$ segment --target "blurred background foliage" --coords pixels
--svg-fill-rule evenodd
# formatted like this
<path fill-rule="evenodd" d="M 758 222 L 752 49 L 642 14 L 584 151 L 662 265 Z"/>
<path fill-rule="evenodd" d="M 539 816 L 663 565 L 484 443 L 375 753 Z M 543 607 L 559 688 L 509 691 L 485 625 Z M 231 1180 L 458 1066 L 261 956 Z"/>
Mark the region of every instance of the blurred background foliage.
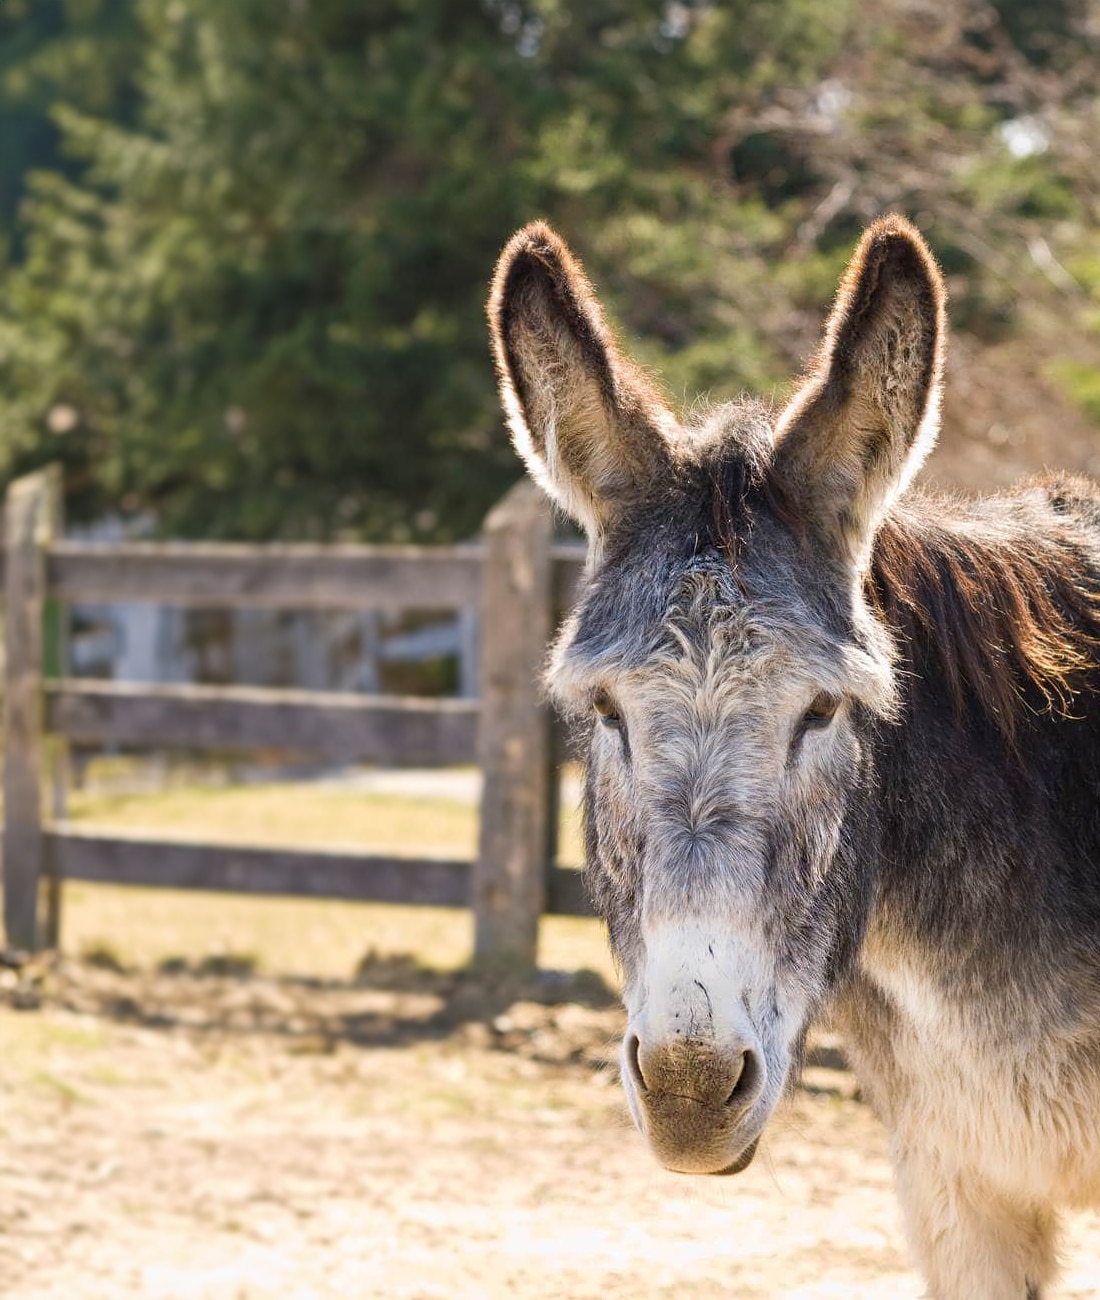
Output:
<path fill-rule="evenodd" d="M 6 0 L 0 12 L 0 226 L 5 264 L 0 309 L 0 477 L 63 459 L 71 514 L 152 518 L 167 535 L 432 540 L 468 536 L 518 470 L 501 428 L 482 314 L 493 257 L 515 226 L 547 215 L 579 249 L 629 343 L 679 403 L 749 390 L 778 399 L 807 354 L 838 274 L 863 224 L 887 208 L 907 211 L 927 233 L 950 279 L 954 339 L 943 445 L 932 476 L 966 488 L 992 486 L 1044 461 L 1100 471 L 1100 179 L 1093 142 L 1100 127 L 1100 5 L 1092 0 L 683 0 L 26 0 Z"/>

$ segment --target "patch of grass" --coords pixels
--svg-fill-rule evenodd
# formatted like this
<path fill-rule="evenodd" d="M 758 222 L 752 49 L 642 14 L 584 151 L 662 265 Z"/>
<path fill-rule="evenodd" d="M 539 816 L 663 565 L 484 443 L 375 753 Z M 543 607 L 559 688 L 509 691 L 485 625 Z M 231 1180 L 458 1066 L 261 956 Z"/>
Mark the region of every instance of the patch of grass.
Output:
<path fill-rule="evenodd" d="M 259 965 L 259 960 L 255 954 L 247 953 L 216 953 L 206 957 L 195 966 L 196 973 L 206 976 L 243 978 L 255 974 Z"/>
<path fill-rule="evenodd" d="M 109 1043 L 109 1035 L 96 1025 L 76 1024 L 44 1018 L 41 1022 L 40 1042 L 45 1047 L 60 1047 L 84 1050 L 100 1050 Z"/>
<path fill-rule="evenodd" d="M 96 968 L 122 974 L 127 968 L 113 945 L 107 942 L 100 940 L 85 945 L 80 954 L 83 961 Z"/>
<path fill-rule="evenodd" d="M 423 972 L 426 968 L 410 954 L 387 955 L 369 948 L 356 965 L 355 981 L 374 988 L 390 986 L 398 986 L 402 983 L 408 984 L 410 977 L 414 977 Z"/>
<path fill-rule="evenodd" d="M 16 1013 L 6 1013 L 3 1034 L 3 1061 L 9 1065 L 16 1057 L 24 1061 L 37 1060 L 56 1052 L 102 1050 L 110 1041 L 110 1035 L 96 1023 L 75 1023 L 69 1018 L 61 1019 L 49 1016 Z"/>
<path fill-rule="evenodd" d="M 32 1076 L 32 1082 L 51 1093 L 68 1105 L 89 1105 L 93 1104 L 91 1099 L 70 1083 L 45 1069 L 37 1069 Z"/>

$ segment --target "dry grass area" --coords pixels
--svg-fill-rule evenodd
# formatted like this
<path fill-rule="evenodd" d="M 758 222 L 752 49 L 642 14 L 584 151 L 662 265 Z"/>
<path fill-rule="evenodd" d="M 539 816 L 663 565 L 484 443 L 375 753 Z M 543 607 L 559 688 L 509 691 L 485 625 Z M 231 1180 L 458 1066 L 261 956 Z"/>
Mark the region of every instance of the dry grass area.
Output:
<path fill-rule="evenodd" d="M 148 967 L 177 962 L 225 961 L 233 967 L 270 975 L 350 979 L 365 956 L 402 956 L 435 969 L 452 970 L 467 964 L 472 951 L 472 923 L 469 913 L 433 908 L 371 905 L 325 901 L 177 892 L 75 884 L 65 886 L 63 907 L 65 948 L 72 953 Z M 572 970 L 589 967 L 611 982 L 615 977 L 603 938 L 594 922 L 554 916 L 543 921 L 539 962 L 544 968 Z"/>
<path fill-rule="evenodd" d="M 64 943 L 68 952 L 116 955 L 127 963 L 150 966 L 176 958 L 191 960 L 228 954 L 268 974 L 350 978 L 366 953 L 407 956 L 434 969 L 453 969 L 468 963 L 473 946 L 470 914 L 435 908 L 374 906 L 324 901 L 220 895 L 68 884 L 63 894 Z M 471 799 L 364 792 L 358 788 L 286 782 L 251 785 L 169 784 L 167 788 L 148 792 L 132 788 L 125 769 L 70 795 L 68 815 L 77 824 L 170 837 L 195 837 L 217 842 L 354 847 L 357 851 L 464 858 L 476 853 L 477 810 Z M 576 918 L 549 918 L 543 926 L 539 964 L 552 969 L 594 968 L 611 982 L 615 974 L 596 926 Z M 560 860 L 574 865 L 582 860 L 577 809 L 567 805 L 560 816 Z"/>
<path fill-rule="evenodd" d="M 476 849 L 477 824 L 475 804 L 468 800 L 361 791 L 355 788 L 286 782 L 254 785 L 171 786 L 158 792 L 95 789 L 74 792 L 69 798 L 69 816 L 76 821 L 168 833 L 193 833 L 230 842 L 307 843 L 332 847 L 351 844 L 381 852 L 423 853 L 456 858 L 472 855 Z M 579 865 L 583 860 L 576 809 L 568 807 L 562 812 L 560 834 L 562 863 Z"/>
<path fill-rule="evenodd" d="M 636 1300 L 641 1297 L 915 1300 L 922 1289 L 905 1256 L 881 1132 L 833 1055 L 822 1052 L 802 1090 L 775 1122 L 753 1168 L 734 1180 L 684 1179 L 658 1170 L 627 1123 L 612 1063 L 621 1022 L 603 939 L 595 922 L 554 918 L 545 925 L 541 960 L 550 971 L 531 983 L 476 978 L 462 969 L 471 944 L 467 917 L 439 911 L 71 885 L 65 892 L 66 958 L 0 974 L 0 1293 L 15 1300 L 400 1300 Z M 73 813 L 100 823 L 198 834 L 368 843 L 421 851 L 445 836 L 450 854 L 472 834 L 472 808 L 424 800 L 400 830 L 401 799 L 350 792 L 273 788 L 79 797 Z M 1100 1227 L 1085 1218 L 1076 1223 L 1062 1297 L 1100 1294 Z"/>

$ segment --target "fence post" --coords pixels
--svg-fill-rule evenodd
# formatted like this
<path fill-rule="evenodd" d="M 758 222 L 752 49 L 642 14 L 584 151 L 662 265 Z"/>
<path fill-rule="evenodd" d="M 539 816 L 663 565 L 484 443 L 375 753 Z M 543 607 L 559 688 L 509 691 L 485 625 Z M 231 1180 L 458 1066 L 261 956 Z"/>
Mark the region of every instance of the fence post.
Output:
<path fill-rule="evenodd" d="M 5 635 L 3 897 L 7 946 L 18 951 L 36 951 L 43 938 L 39 917 L 39 886 L 44 873 L 42 819 L 43 716 L 42 703 L 43 628 L 46 586 L 46 551 L 59 515 L 60 475 L 56 466 L 11 483 L 5 499 Z"/>
<path fill-rule="evenodd" d="M 484 527 L 484 563 L 481 612 L 481 638 L 479 759 L 483 784 L 481 801 L 478 857 L 473 874 L 476 961 L 487 964 L 529 967 L 536 963 L 539 918 L 545 906 L 551 756 L 549 718 L 540 700 L 539 675 L 552 629 L 551 545 L 553 528 L 551 511 L 539 489 L 525 480 L 515 486 L 489 514 Z"/>

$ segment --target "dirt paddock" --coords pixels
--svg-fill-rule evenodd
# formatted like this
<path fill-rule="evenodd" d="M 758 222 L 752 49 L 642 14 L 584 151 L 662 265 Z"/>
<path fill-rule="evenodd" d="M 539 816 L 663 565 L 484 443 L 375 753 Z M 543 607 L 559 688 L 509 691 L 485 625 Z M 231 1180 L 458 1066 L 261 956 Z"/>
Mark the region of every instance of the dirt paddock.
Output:
<path fill-rule="evenodd" d="M 0 970 L 0 1293 L 15 1300 L 350 1298 L 776 1297 L 913 1300 L 922 1290 L 904 1250 L 880 1131 L 826 1045 L 749 1172 L 733 1180 L 685 1179 L 658 1170 L 628 1126 L 611 1062 L 621 1014 L 597 977 L 559 975 L 521 988 L 421 970 L 400 958 L 369 962 L 354 982 L 259 977 L 227 960 L 123 970 L 105 960 L 48 962 L 19 974 Z M 1100 1295 L 1100 1224 L 1086 1217 L 1074 1222 L 1061 1296 Z"/>

